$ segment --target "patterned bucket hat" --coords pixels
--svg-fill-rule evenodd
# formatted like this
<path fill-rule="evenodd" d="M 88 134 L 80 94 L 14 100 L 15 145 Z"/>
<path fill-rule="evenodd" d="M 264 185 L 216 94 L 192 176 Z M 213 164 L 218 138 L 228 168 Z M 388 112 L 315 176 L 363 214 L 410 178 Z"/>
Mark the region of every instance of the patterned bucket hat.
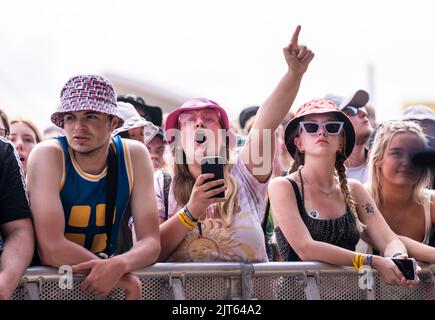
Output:
<path fill-rule="evenodd" d="M 288 151 L 292 157 L 295 157 L 297 148 L 294 142 L 294 133 L 299 127 L 299 123 L 303 118 L 305 116 L 312 114 L 316 114 L 333 113 L 338 119 L 344 123 L 344 128 L 346 139 L 346 144 L 344 150 L 345 157 L 348 158 L 352 152 L 355 142 L 355 132 L 352 124 L 349 118 L 341 111 L 338 108 L 332 101 L 321 99 L 315 99 L 299 107 L 296 111 L 295 116 L 287 125 L 285 129 L 285 144 Z"/>
<path fill-rule="evenodd" d="M 60 97 L 61 102 L 57 110 L 51 115 L 51 121 L 57 126 L 63 128 L 64 126 L 64 114 L 68 112 L 84 111 L 86 110 L 104 113 L 118 117 L 118 127 L 122 126 L 123 120 L 118 113 L 118 108 L 116 102 L 116 94 L 112 84 L 110 81 L 100 76 L 94 75 L 79 75 L 69 79 L 62 89 Z"/>

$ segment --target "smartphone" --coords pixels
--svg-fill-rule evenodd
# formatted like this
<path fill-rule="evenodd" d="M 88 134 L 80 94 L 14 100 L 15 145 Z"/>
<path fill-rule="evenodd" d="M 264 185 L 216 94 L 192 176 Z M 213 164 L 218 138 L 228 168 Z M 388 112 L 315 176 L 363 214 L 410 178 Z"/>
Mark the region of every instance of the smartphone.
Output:
<path fill-rule="evenodd" d="M 202 174 L 213 173 L 215 178 L 208 179 L 204 182 L 206 183 L 210 181 L 218 180 L 224 178 L 224 174 L 223 169 L 224 161 L 223 157 L 217 156 L 208 156 L 210 157 L 205 157 L 201 159 L 201 170 Z M 213 197 L 221 198 L 224 198 L 226 193 L 222 192 L 218 194 Z M 210 190 L 216 189 L 222 187 L 222 185 L 219 185 L 211 188 Z"/>
<path fill-rule="evenodd" d="M 411 258 L 407 259 L 398 259 L 392 258 L 393 262 L 397 265 L 399 269 L 407 280 L 415 280 L 416 263 L 415 259 Z"/>

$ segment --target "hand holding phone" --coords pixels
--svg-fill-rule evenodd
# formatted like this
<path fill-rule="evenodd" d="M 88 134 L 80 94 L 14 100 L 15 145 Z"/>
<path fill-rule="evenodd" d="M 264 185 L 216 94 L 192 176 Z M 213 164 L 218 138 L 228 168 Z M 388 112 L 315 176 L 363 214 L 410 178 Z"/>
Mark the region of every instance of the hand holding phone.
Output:
<path fill-rule="evenodd" d="M 212 173 L 214 174 L 214 178 L 205 180 L 205 183 L 216 180 L 223 179 L 224 179 L 224 174 L 223 170 L 224 160 L 222 157 L 218 156 L 208 156 L 210 157 L 205 157 L 201 159 L 201 168 L 202 174 Z M 226 197 L 224 192 L 221 192 L 214 197 L 218 198 L 222 198 Z M 216 186 L 209 189 L 211 190 L 216 189 L 221 187 L 224 185 L 218 185 Z"/>
<path fill-rule="evenodd" d="M 397 266 L 407 280 L 414 280 L 415 278 L 416 266 L 416 262 L 414 258 L 404 259 L 400 259 L 392 258 L 392 260 Z"/>

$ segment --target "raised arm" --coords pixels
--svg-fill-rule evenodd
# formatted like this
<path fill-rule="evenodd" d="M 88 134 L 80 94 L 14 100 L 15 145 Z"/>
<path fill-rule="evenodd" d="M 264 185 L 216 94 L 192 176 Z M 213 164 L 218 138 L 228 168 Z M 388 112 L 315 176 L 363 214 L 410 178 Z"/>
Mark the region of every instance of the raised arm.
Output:
<path fill-rule="evenodd" d="M 301 28 L 299 25 L 293 35 L 289 45 L 283 49 L 286 62 L 288 66 L 288 70 L 272 93 L 263 104 L 258 111 L 253 125 L 244 148 L 241 152 L 241 155 L 248 168 L 256 177 L 260 182 L 264 182 L 269 178 L 272 168 L 272 163 L 274 152 L 274 133 L 280 123 L 288 112 L 296 97 L 302 78 L 314 56 L 313 52 L 305 46 L 298 44 L 298 39 Z"/>

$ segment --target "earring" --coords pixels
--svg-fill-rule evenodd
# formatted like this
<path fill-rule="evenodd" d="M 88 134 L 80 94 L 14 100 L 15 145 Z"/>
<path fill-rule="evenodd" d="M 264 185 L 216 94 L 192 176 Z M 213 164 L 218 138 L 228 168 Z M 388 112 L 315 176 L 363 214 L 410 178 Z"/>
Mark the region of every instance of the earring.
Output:
<path fill-rule="evenodd" d="M 302 148 L 298 151 L 302 154 L 304 153 L 304 149 Z"/>

